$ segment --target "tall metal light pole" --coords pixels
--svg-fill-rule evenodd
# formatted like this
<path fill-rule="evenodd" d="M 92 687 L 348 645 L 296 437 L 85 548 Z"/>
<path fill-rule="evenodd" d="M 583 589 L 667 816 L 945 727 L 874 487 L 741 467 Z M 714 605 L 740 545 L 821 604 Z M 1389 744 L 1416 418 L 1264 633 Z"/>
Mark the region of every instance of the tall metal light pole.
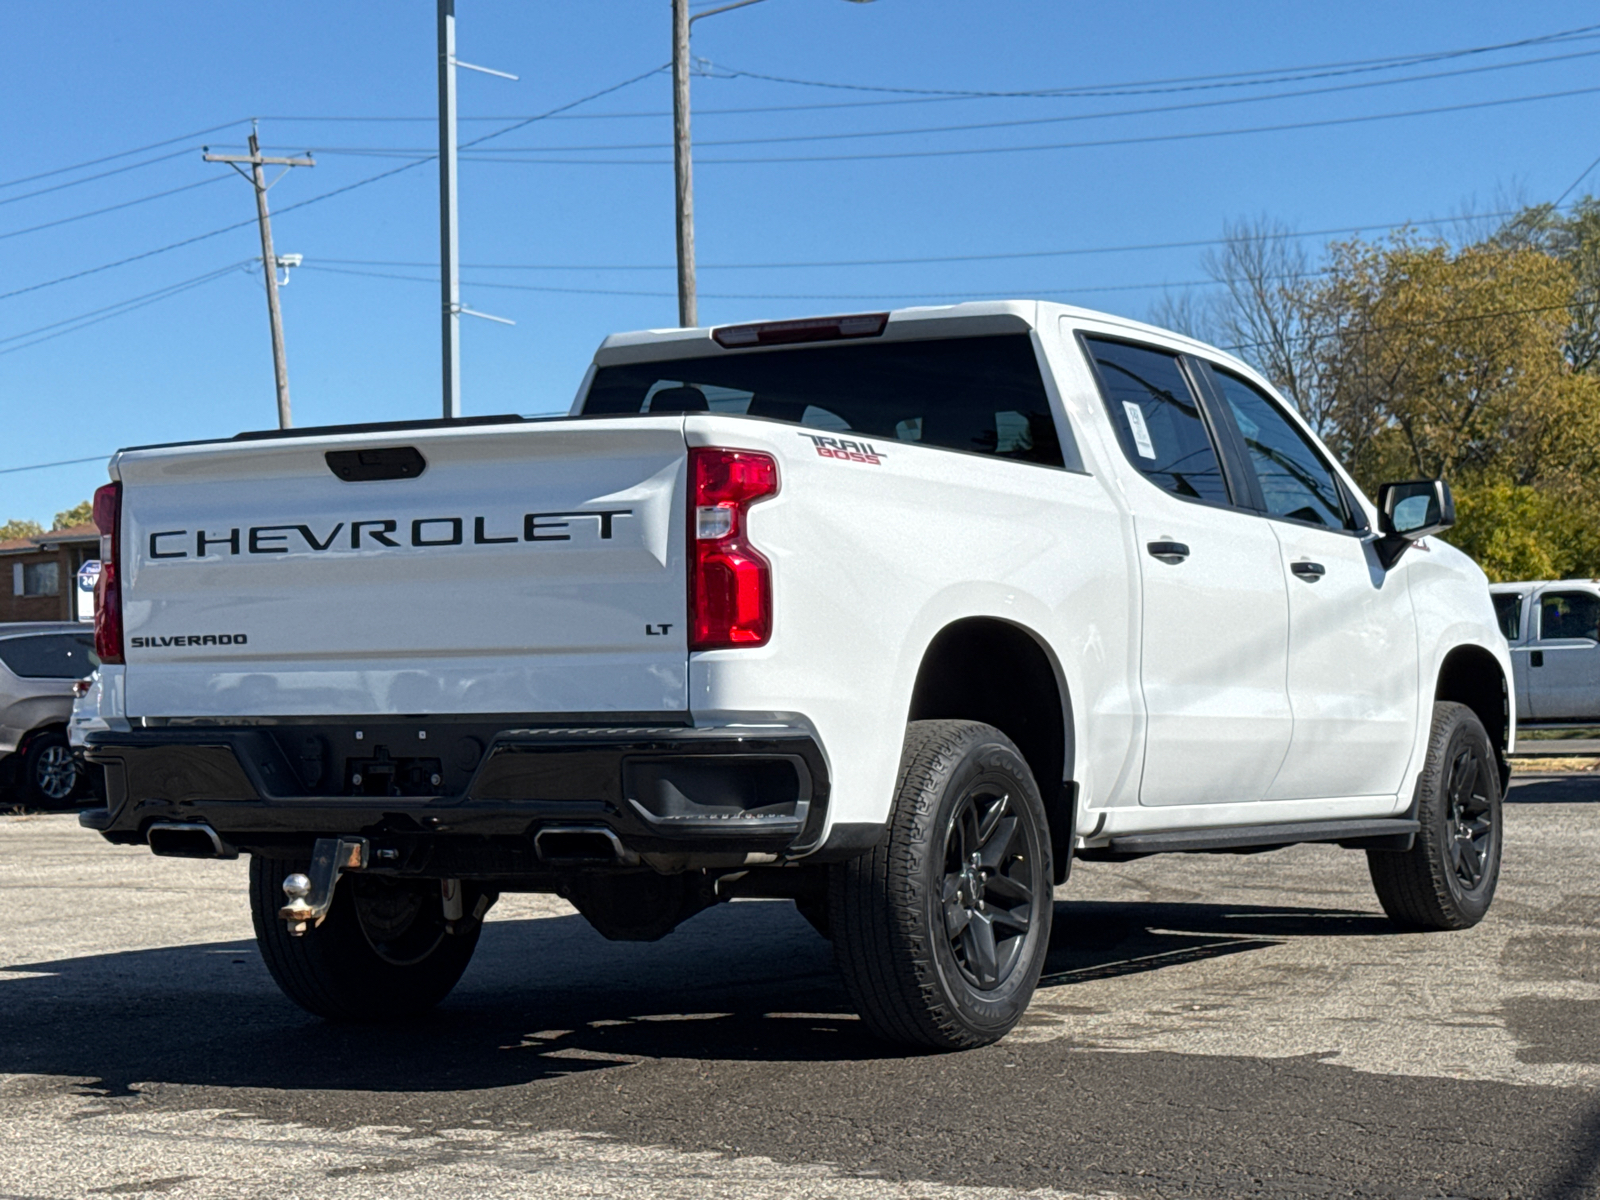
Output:
<path fill-rule="evenodd" d="M 464 307 L 460 302 L 457 188 L 458 162 L 457 156 L 456 71 L 457 66 L 515 81 L 515 75 L 460 61 L 455 57 L 455 25 L 454 0 L 437 0 L 439 115 L 439 149 L 443 412 L 445 418 L 460 417 L 460 368 L 459 315 L 467 314 L 510 325 L 514 322 Z"/>
<path fill-rule="evenodd" d="M 457 143 L 454 0 L 437 0 L 439 63 L 439 151 L 443 412 L 445 418 L 460 417 L 458 210 L 457 205 Z"/>
<path fill-rule="evenodd" d="M 697 294 L 694 239 L 692 163 L 690 128 L 690 27 L 695 22 L 711 16 L 759 3 L 764 0 L 737 0 L 690 15 L 689 0 L 672 0 L 673 26 L 673 95 L 676 238 L 679 325 L 685 327 L 697 326 Z M 856 3 L 868 3 L 872 0 L 851 0 Z"/>

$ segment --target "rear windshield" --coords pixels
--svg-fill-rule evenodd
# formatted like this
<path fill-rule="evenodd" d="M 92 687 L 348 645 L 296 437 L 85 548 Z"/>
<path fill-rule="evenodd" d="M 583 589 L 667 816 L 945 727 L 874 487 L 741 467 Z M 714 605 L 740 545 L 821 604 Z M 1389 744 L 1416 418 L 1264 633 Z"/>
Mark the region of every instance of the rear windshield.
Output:
<path fill-rule="evenodd" d="M 78 679 L 89 675 L 95 669 L 90 657 L 94 644 L 93 633 L 86 630 L 82 633 L 47 634 L 0 638 L 0 661 L 15 675 L 26 678 Z"/>
<path fill-rule="evenodd" d="M 850 432 L 1046 465 L 1082 470 L 1075 447 L 1058 436 L 1030 337 L 1026 333 L 957 339 L 859 343 L 739 353 L 599 368 L 581 410 L 585 415 L 678 412 L 706 412 L 764 417 L 831 432 Z"/>

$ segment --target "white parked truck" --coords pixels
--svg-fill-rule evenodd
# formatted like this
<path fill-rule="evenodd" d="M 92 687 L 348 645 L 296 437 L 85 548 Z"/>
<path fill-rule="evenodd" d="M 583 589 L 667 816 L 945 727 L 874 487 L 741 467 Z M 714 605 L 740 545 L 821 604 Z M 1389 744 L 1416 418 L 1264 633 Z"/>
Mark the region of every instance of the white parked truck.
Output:
<path fill-rule="evenodd" d="M 1509 657 L 1482 572 L 1436 536 L 1454 517 L 1442 480 L 1386 484 L 1375 507 L 1257 372 L 1217 349 L 1128 320 L 1047 303 L 1005 302 L 613 336 L 603 343 L 567 417 L 416 421 L 265 433 L 118 452 L 95 505 L 104 540 L 97 637 L 102 672 L 88 753 L 105 768 L 108 803 L 82 819 L 109 839 L 175 855 L 251 856 L 251 902 L 264 959 L 286 994 L 314 1013 L 352 1020 L 418 1011 L 446 996 L 472 955 L 485 911 L 503 891 L 560 892 L 606 937 L 652 939 L 722 898 L 788 898 L 832 943 L 849 992 L 869 1030 L 901 1042 L 956 1049 L 1001 1038 L 1025 1011 L 1049 948 L 1054 894 L 1075 859 L 1120 859 L 1166 852 L 1250 852 L 1309 841 L 1365 850 L 1382 907 L 1401 926 L 1458 930 L 1485 915 L 1499 871 L 1501 799 L 1515 727 Z"/>
<path fill-rule="evenodd" d="M 1557 581 L 1531 581 L 1491 585 L 1491 595 L 1512 655 L 1516 708 L 1524 725 L 1600 723 L 1600 579 L 1573 579 Z"/>

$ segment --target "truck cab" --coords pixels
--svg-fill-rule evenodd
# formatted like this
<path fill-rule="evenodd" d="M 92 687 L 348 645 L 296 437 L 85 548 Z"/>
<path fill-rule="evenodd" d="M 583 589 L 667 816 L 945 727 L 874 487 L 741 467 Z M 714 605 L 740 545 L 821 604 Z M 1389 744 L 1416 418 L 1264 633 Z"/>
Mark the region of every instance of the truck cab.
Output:
<path fill-rule="evenodd" d="M 1556 581 L 1526 581 L 1491 585 L 1490 593 L 1512 657 L 1517 707 L 1523 725 L 1564 724 L 1600 721 L 1600 579 L 1573 579 Z"/>

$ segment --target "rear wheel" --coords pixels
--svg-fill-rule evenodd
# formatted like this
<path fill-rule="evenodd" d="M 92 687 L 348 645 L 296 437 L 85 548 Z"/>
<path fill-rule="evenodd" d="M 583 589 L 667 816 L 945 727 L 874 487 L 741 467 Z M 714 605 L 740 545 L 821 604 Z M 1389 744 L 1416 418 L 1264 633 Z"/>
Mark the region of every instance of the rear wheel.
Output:
<path fill-rule="evenodd" d="M 65 734 L 55 730 L 46 730 L 35 734 L 29 741 L 23 757 L 22 785 L 25 797 L 29 802 L 42 807 L 62 806 L 68 803 L 77 792 L 80 781 L 80 770 Z"/>
<path fill-rule="evenodd" d="M 1496 888 L 1501 858 L 1502 832 L 1502 801 L 1499 772 L 1492 744 L 1479 718 L 1471 709 L 1456 703 L 1435 703 L 1427 757 L 1418 785 L 1416 817 L 1421 826 L 1410 852 L 1368 851 L 1369 869 L 1379 901 L 1390 919 L 1405 928 L 1419 930 L 1461 930 L 1477 924 L 1487 912 Z"/>
<path fill-rule="evenodd" d="M 968 1048 L 997 1041 L 1019 1021 L 1033 994 L 1048 950 L 1053 904 L 1047 821 L 1032 772 L 1012 742 L 996 728 L 970 721 L 916 721 L 908 727 L 896 800 L 886 839 L 871 852 L 832 868 L 828 925 L 848 990 L 867 1028 L 887 1040 L 942 1049 Z"/>
<path fill-rule="evenodd" d="M 433 1008 L 453 989 L 472 958 L 482 924 L 470 916 L 454 923 L 453 933 L 445 919 L 439 880 L 403 880 L 374 875 L 348 874 L 339 881 L 326 919 L 300 937 L 292 937 L 278 912 L 285 901 L 281 886 L 286 875 L 307 870 L 308 861 L 256 856 L 250 862 L 251 909 L 257 940 L 269 972 L 285 994 L 311 1014 L 334 1020 L 368 1022 L 415 1015 Z M 470 915 L 479 895 L 464 885 L 466 910 Z"/>

